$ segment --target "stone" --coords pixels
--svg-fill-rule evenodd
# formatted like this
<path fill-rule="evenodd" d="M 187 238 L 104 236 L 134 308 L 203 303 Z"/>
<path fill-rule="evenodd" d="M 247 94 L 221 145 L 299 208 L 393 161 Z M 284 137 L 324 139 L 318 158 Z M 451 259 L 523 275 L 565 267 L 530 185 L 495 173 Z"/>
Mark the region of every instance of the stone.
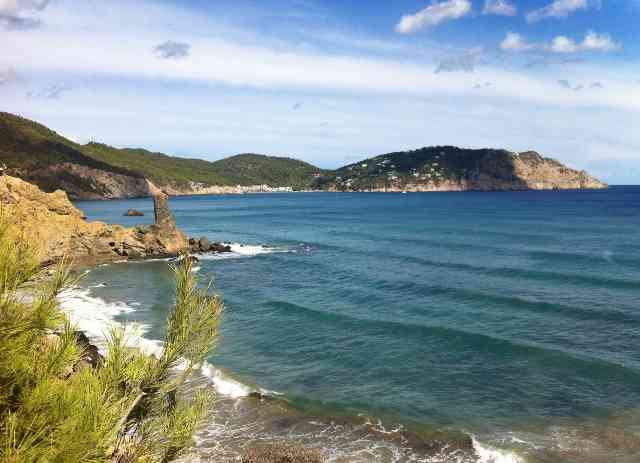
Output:
<path fill-rule="evenodd" d="M 218 253 L 225 253 L 230 252 L 232 251 L 231 246 L 220 243 L 212 243 L 209 249 L 210 251 Z"/>
<path fill-rule="evenodd" d="M 251 447 L 245 451 L 240 460 L 243 463 L 321 463 L 324 461 L 319 451 L 315 449 L 311 449 L 280 443 L 275 443 L 271 444 L 258 444 Z"/>
<path fill-rule="evenodd" d="M 134 209 L 129 209 L 122 215 L 130 217 L 140 217 L 144 216 L 144 213 L 138 210 Z"/>
<path fill-rule="evenodd" d="M 198 241 L 199 243 L 199 247 L 200 251 L 205 252 L 209 251 L 211 246 L 209 239 L 205 237 L 201 237 Z"/>

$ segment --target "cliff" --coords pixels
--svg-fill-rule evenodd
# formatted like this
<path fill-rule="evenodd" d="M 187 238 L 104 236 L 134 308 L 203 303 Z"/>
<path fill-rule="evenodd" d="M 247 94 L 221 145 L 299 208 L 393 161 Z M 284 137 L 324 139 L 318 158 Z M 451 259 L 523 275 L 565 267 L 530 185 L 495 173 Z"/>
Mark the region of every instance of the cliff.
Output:
<path fill-rule="evenodd" d="M 188 247 L 187 238 L 177 227 L 168 207 L 166 195 L 158 191 L 151 184 L 146 187 L 154 192 L 154 204 L 157 221 L 154 225 L 147 227 L 126 228 L 119 225 L 111 225 L 96 221 L 92 222 L 86 221 L 83 213 L 70 202 L 66 193 L 59 190 L 52 193 L 44 192 L 34 185 L 14 177 L 3 175 L 0 179 L 0 203 L 2 210 L 16 227 L 26 235 L 40 251 L 40 260 L 44 263 L 54 261 L 66 256 L 73 258 L 77 262 L 99 262 L 120 259 L 173 256 Z"/>
<path fill-rule="evenodd" d="M 514 153 L 503 150 L 482 149 L 476 150 L 445 146 L 424 148 L 419 150 L 385 154 L 343 167 L 323 180 L 323 188 L 336 191 L 482 191 L 517 190 L 584 189 L 600 189 L 608 186 L 586 173 L 569 168 L 551 158 L 546 158 L 535 152 Z"/>

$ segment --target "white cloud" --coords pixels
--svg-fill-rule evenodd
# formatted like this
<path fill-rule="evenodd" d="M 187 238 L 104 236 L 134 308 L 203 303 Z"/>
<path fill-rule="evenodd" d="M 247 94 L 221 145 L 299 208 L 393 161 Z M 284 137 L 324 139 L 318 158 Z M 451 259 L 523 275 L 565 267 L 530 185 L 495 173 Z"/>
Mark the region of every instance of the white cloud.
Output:
<path fill-rule="evenodd" d="M 534 50 L 540 48 L 540 44 L 530 43 L 525 40 L 520 34 L 513 32 L 508 32 L 500 45 L 500 48 L 505 51 L 513 51 L 517 52 Z"/>
<path fill-rule="evenodd" d="M 599 34 L 593 31 L 588 31 L 581 43 L 577 43 L 574 39 L 561 35 L 554 37 L 549 44 L 543 43 L 539 43 L 527 42 L 525 38 L 518 33 L 508 32 L 499 47 L 505 51 L 519 52 L 532 51 L 546 51 L 551 53 L 566 54 L 571 54 L 581 52 L 610 52 L 620 49 L 621 45 L 613 40 L 609 34 Z"/>
<path fill-rule="evenodd" d="M 490 15 L 515 16 L 517 13 L 517 7 L 512 3 L 508 0 L 485 0 L 483 14 Z"/>
<path fill-rule="evenodd" d="M 535 22 L 547 18 L 565 18 L 575 11 L 587 9 L 589 6 L 589 0 L 554 0 L 553 2 L 546 6 L 528 13 L 526 17 L 527 22 Z"/>
<path fill-rule="evenodd" d="M 555 53 L 573 53 L 578 52 L 579 48 L 575 41 L 565 36 L 557 36 L 552 39 L 549 50 Z"/>
<path fill-rule="evenodd" d="M 404 15 L 396 26 L 395 31 L 402 34 L 409 34 L 414 33 L 426 27 L 431 27 L 436 26 L 446 21 L 462 18 L 471 11 L 471 0 L 449 0 L 438 2 L 434 0 L 431 5 L 414 14 Z"/>
<path fill-rule="evenodd" d="M 613 51 L 621 48 L 621 45 L 617 43 L 612 39 L 610 35 L 606 34 L 598 34 L 592 31 L 588 31 L 583 41 L 582 45 L 582 49 L 586 50 L 597 51 Z"/>

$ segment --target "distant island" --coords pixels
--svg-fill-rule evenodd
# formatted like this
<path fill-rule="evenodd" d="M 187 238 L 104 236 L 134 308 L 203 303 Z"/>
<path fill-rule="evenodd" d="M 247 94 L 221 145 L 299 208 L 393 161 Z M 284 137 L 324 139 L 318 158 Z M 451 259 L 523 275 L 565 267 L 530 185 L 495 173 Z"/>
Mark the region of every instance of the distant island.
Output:
<path fill-rule="evenodd" d="M 249 193 L 285 191 L 373 191 L 377 192 L 478 191 L 571 189 L 600 189 L 608 186 L 587 173 L 569 168 L 557 161 L 532 151 L 517 153 L 496 149 L 464 149 L 451 146 L 440 146 L 380 155 L 334 170 L 325 170 L 296 159 L 255 154 L 241 154 L 213 162 L 171 156 L 142 149 L 116 148 L 100 143 L 77 144 L 36 122 L 10 113 L 0 112 L 0 161 L 8 168 L 6 172 L 35 184 L 45 191 L 65 190 L 71 199 L 112 199 L 150 196 L 156 187 L 170 195 Z"/>

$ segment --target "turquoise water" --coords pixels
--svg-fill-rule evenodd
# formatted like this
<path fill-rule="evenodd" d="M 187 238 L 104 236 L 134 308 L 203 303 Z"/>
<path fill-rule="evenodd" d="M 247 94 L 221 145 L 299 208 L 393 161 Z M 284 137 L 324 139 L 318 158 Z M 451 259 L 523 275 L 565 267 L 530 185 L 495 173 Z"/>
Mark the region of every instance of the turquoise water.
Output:
<path fill-rule="evenodd" d="M 390 194 L 309 193 L 171 198 L 178 225 L 189 235 L 268 248 L 235 247 L 239 252 L 221 260 L 213 257 L 200 260 L 198 277 L 214 280 L 227 305 L 222 340 L 211 362 L 243 383 L 278 392 L 301 414 L 324 409 L 335 415 L 376 417 L 386 423 L 459 430 L 487 439 L 495 447 L 513 449 L 535 461 L 605 461 L 637 461 L 640 392 L 640 187 L 614 187 L 607 191 L 553 192 Z M 93 297 L 130 308 L 116 319 L 144 323 L 148 339 L 159 339 L 173 289 L 166 261 L 103 266 L 92 271 L 83 283 Z M 130 225 L 153 218 L 151 199 L 138 200 L 78 203 L 89 218 Z M 148 213 L 142 218 L 121 217 L 130 206 Z M 612 445 L 610 432 L 625 434 L 624 444 Z M 592 446 L 587 456 L 579 453 L 585 442 Z M 573 445 L 577 456 L 562 448 Z"/>

